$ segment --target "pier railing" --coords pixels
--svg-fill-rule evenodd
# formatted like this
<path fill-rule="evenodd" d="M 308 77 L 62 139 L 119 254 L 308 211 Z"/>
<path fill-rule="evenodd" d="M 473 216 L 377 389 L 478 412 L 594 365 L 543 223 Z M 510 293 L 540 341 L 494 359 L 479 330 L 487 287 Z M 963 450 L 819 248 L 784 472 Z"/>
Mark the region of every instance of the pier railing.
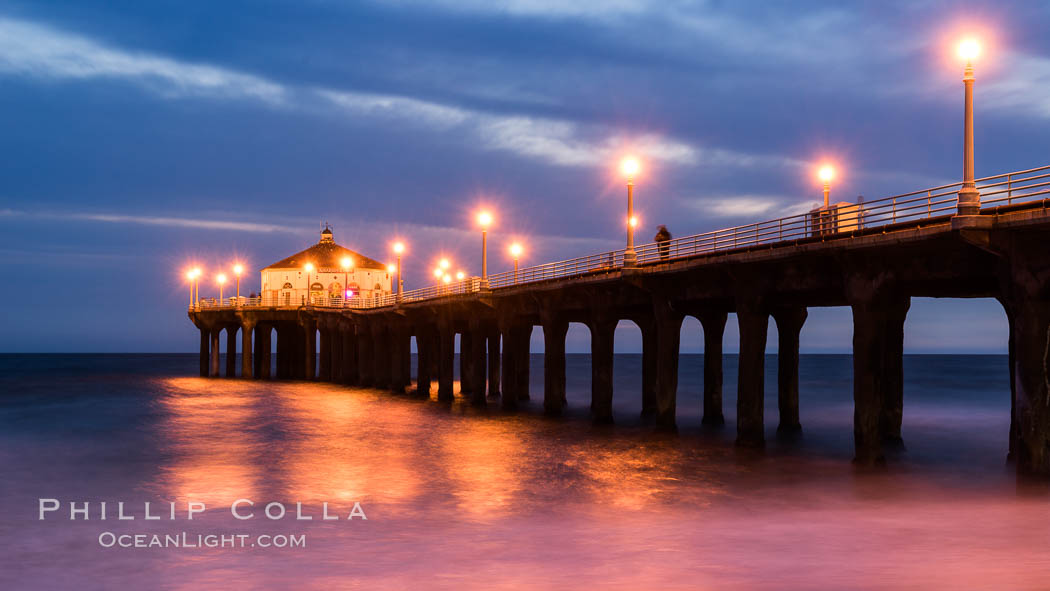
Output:
<path fill-rule="evenodd" d="M 949 217 L 957 210 L 957 195 L 963 183 L 955 183 L 860 203 L 840 203 L 818 208 L 806 213 L 683 237 L 660 243 L 641 244 L 635 248 L 638 265 L 654 264 L 671 260 L 810 239 L 822 239 L 871 228 Z M 343 298 L 319 296 L 292 301 L 288 298 L 234 298 L 202 300 L 196 308 L 277 307 L 303 307 L 369 309 L 471 293 L 545 281 L 618 271 L 624 267 L 624 248 L 562 261 L 532 266 L 490 275 L 486 283 L 477 277 L 407 291 L 400 295 L 390 294 L 368 298 Z M 978 179 L 976 184 L 981 196 L 982 211 L 987 211 L 1047 198 L 1050 193 L 1050 165 Z"/>
<path fill-rule="evenodd" d="M 829 237 L 846 232 L 953 215 L 957 208 L 957 198 L 962 182 L 860 203 L 833 204 L 826 209 L 821 207 L 807 213 L 684 237 L 666 242 L 643 244 L 635 249 L 639 264 L 643 264 L 823 236 Z M 982 209 L 1036 200 L 1050 194 L 1050 165 L 1032 169 L 979 179 L 975 182 L 981 194 Z"/>

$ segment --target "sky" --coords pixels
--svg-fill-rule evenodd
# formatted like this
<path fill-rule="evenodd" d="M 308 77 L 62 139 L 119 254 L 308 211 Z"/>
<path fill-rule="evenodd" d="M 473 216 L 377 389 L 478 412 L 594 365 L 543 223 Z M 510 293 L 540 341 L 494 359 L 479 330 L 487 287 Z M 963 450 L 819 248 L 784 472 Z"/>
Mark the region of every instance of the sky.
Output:
<path fill-rule="evenodd" d="M 505 249 L 516 238 L 526 243 L 525 265 L 621 248 L 624 188 L 614 166 L 627 151 L 643 159 L 635 196 L 644 242 L 661 222 L 679 237 L 804 211 L 822 198 L 814 169 L 825 160 L 837 165 L 833 198 L 868 200 L 953 182 L 961 176 L 962 68 L 951 52 L 962 34 L 979 34 L 985 50 L 977 65 L 976 174 L 984 176 L 1048 164 L 1050 132 L 1050 6 L 1043 2 L 766 2 L 659 0 L 463 0 L 260 0 L 237 2 L 55 0 L 37 3 L 0 1 L 0 271 L 7 281 L 1 352 L 190 352 L 199 345 L 185 313 L 189 293 L 182 274 L 194 262 L 211 275 L 239 258 L 255 270 L 317 242 L 320 222 L 333 225 L 336 241 L 375 259 L 387 260 L 394 238 L 406 240 L 405 288 L 423 287 L 438 253 L 469 273 L 479 273 L 480 247 L 472 216 L 483 205 L 497 214 L 490 241 L 493 272 L 511 265 Z M 1006 320 L 996 301 L 914 300 L 906 327 L 907 352 L 1006 352 Z M 802 335 L 802 352 L 849 352 L 852 328 L 849 309 L 812 309 Z M 690 319 L 683 327 L 683 352 L 702 351 L 699 323 Z M 638 351 L 637 329 L 626 324 L 617 331 L 617 352 Z M 568 350 L 587 351 L 587 329 L 572 328 Z M 736 348 L 736 331 L 730 321 L 726 350 Z M 258 273 L 246 277 L 244 290 L 258 289 Z"/>

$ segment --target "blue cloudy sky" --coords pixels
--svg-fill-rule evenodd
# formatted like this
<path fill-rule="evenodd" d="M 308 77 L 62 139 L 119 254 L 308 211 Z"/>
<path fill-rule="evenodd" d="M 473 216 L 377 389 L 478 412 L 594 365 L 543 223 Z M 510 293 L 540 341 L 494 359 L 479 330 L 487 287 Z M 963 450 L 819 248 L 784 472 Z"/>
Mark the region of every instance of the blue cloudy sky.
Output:
<path fill-rule="evenodd" d="M 645 239 L 659 222 L 684 235 L 804 210 L 820 197 L 813 163 L 830 157 L 842 170 L 833 192 L 844 199 L 881 197 L 954 181 L 961 169 L 961 67 L 950 54 L 959 33 L 976 30 L 985 38 L 986 56 L 978 65 L 977 174 L 986 175 L 1048 164 L 1050 132 L 1050 7 L 1044 2 L 735 2 L 671 0 L 519 0 L 166 2 L 55 0 L 47 2 L 0 2 L 0 268 L 7 282 L 0 351 L 192 351 L 198 342 L 184 311 L 188 296 L 181 273 L 190 260 L 213 269 L 239 256 L 256 269 L 315 242 L 320 219 L 333 224 L 337 240 L 376 259 L 388 259 L 391 236 L 408 240 L 407 287 L 417 287 L 440 251 L 471 272 L 479 265 L 471 214 L 482 203 L 499 213 L 492 244 L 497 269 L 508 264 L 502 254 L 512 236 L 526 239 L 529 263 L 553 260 L 620 247 L 623 189 L 612 168 L 624 150 L 636 152 L 646 160 L 637 195 Z M 996 303 L 916 300 L 906 328 L 910 351 L 1005 351 L 1005 321 Z M 848 309 L 814 310 L 801 338 L 806 351 L 849 351 L 851 329 Z M 686 350 L 699 350 L 699 325 L 689 320 L 683 342 Z M 618 332 L 618 350 L 633 350 L 637 335 L 628 327 Z M 586 348 L 586 330 L 575 330 L 570 348 Z"/>

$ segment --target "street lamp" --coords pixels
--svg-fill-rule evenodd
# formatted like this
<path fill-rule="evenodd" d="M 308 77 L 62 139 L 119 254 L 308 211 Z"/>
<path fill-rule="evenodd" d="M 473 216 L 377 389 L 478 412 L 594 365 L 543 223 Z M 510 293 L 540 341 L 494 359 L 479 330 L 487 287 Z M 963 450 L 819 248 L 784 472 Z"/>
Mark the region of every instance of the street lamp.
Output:
<path fill-rule="evenodd" d="M 825 209 L 829 208 L 830 202 L 829 198 L 830 192 L 830 182 L 834 177 L 835 171 L 833 167 L 829 165 L 823 165 L 818 172 L 818 177 L 823 183 L 823 191 L 824 207 Z"/>
<path fill-rule="evenodd" d="M 189 306 L 192 308 L 194 305 L 194 283 L 195 277 L 194 270 L 190 270 L 186 272 L 185 276 L 187 280 L 189 288 Z"/>
<path fill-rule="evenodd" d="M 204 272 L 199 267 L 195 267 L 186 273 L 186 278 L 193 282 L 190 288 L 190 304 L 194 307 L 200 303 L 201 303 L 201 276 Z"/>
<path fill-rule="evenodd" d="M 311 291 L 311 286 L 310 273 L 314 270 L 314 266 L 311 262 L 307 262 L 304 266 L 304 269 L 306 273 L 306 295 L 303 303 L 309 303 Z"/>
<path fill-rule="evenodd" d="M 219 305 L 222 306 L 223 302 L 223 287 L 227 279 L 227 275 L 220 273 L 216 276 L 216 280 L 219 286 L 220 294 L 219 301 Z"/>
<path fill-rule="evenodd" d="M 520 243 L 513 243 L 510 247 L 509 251 L 513 258 L 514 264 L 514 282 L 517 283 L 518 279 L 519 262 L 519 258 L 523 251 L 523 249 Z"/>
<path fill-rule="evenodd" d="M 477 217 L 477 221 L 482 229 L 482 287 L 487 287 L 487 230 L 492 221 L 492 217 L 490 213 L 486 211 L 481 211 Z"/>
<path fill-rule="evenodd" d="M 634 220 L 633 205 L 633 178 L 638 173 L 640 166 L 638 160 L 633 157 L 627 157 L 621 161 L 621 171 L 627 179 L 627 246 L 624 253 L 624 266 L 634 266 L 637 261 L 636 254 L 634 248 L 634 226 L 632 222 Z"/>
<path fill-rule="evenodd" d="M 979 42 L 973 39 L 966 39 L 959 43 L 957 50 L 958 56 L 966 62 L 963 79 L 964 85 L 964 166 L 962 187 L 958 194 L 957 211 L 959 215 L 977 215 L 980 210 L 980 195 L 975 185 L 974 178 L 973 104 L 974 73 L 973 62 L 980 54 L 981 48 Z"/>
<path fill-rule="evenodd" d="M 402 266 L 402 262 L 401 258 L 406 246 L 401 242 L 399 241 L 394 243 L 392 247 L 397 256 L 397 263 L 396 267 L 397 279 L 397 298 L 399 302 L 403 291 Z"/>
<path fill-rule="evenodd" d="M 456 272 L 456 278 L 459 282 L 464 280 L 466 276 L 464 271 L 461 270 Z"/>
<path fill-rule="evenodd" d="M 340 265 L 344 272 L 344 280 L 343 284 L 344 290 L 344 306 L 346 305 L 346 301 L 350 296 L 350 292 L 348 286 L 348 275 L 349 271 L 353 266 L 353 259 L 348 256 L 343 256 L 340 261 Z"/>
<path fill-rule="evenodd" d="M 236 293 L 238 304 L 240 300 L 240 282 L 241 276 L 244 271 L 244 266 L 239 263 L 234 265 L 233 269 L 236 280 Z"/>

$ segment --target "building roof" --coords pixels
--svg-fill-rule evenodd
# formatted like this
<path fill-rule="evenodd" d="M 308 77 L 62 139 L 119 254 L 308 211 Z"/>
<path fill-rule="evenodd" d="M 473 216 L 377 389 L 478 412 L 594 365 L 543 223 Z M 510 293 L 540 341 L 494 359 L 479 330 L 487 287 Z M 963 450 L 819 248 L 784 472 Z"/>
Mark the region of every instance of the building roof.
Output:
<path fill-rule="evenodd" d="M 326 227 L 320 242 L 300 252 L 267 266 L 262 270 L 275 269 L 300 269 L 308 262 L 313 263 L 318 270 L 325 269 L 336 269 L 341 270 L 341 258 L 348 256 L 353 258 L 353 269 L 386 270 L 386 265 L 335 243 L 332 238 L 331 230 Z"/>

